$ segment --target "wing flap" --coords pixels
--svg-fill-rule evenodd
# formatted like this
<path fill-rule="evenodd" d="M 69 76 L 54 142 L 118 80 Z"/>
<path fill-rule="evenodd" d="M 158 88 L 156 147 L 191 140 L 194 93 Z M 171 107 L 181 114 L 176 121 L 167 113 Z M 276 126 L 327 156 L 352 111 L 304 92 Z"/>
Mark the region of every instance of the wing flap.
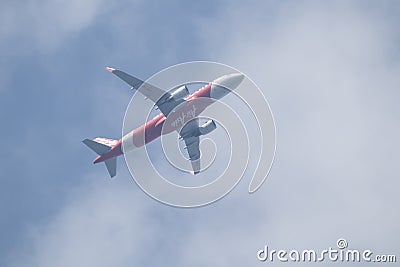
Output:
<path fill-rule="evenodd" d="M 188 151 L 189 159 L 191 162 L 192 167 L 194 174 L 195 174 L 199 173 L 201 168 L 200 159 L 201 154 L 200 151 L 199 146 L 200 142 L 199 137 L 186 137 L 184 139 L 186 146 L 186 150 Z"/>
<path fill-rule="evenodd" d="M 153 101 L 155 104 L 166 117 L 174 108 L 186 100 L 183 99 L 177 100 L 172 99 L 170 93 L 150 84 L 119 70 L 107 67 L 106 69 L 130 85 L 133 90 L 137 90 L 147 98 Z"/>
<path fill-rule="evenodd" d="M 141 93 L 147 98 L 155 102 L 159 101 L 166 93 L 165 91 L 148 83 L 145 82 L 138 78 L 132 76 L 122 71 L 116 69 L 110 68 L 105 68 L 109 71 L 130 85 L 133 90 L 137 90 Z"/>
<path fill-rule="evenodd" d="M 198 118 L 197 118 L 190 121 L 181 129 L 180 134 L 184 140 L 189 157 L 192 167 L 194 175 L 195 174 L 199 173 L 201 168 L 200 159 L 201 155 L 199 146 L 200 142 L 200 137 L 195 135 L 198 132 L 199 122 Z"/>

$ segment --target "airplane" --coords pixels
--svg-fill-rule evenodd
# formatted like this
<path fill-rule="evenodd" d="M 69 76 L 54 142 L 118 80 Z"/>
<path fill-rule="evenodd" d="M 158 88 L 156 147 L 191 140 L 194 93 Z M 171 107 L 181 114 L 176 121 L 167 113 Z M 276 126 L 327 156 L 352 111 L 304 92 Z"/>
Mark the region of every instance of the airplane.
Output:
<path fill-rule="evenodd" d="M 110 176 L 113 177 L 116 175 L 116 158 L 128 152 L 141 147 L 160 137 L 162 134 L 166 134 L 177 131 L 185 143 L 192 169 L 191 174 L 198 174 L 201 169 L 200 158 L 201 156 L 199 147 L 200 141 L 200 136 L 205 135 L 216 129 L 216 124 L 213 120 L 209 120 L 200 126 L 198 115 L 212 103 L 228 94 L 233 90 L 237 88 L 244 78 L 244 75 L 240 73 L 235 73 L 224 75 L 212 81 L 195 92 L 190 95 L 187 85 L 183 85 L 172 92 L 165 91 L 130 75 L 122 71 L 107 66 L 106 70 L 117 76 L 131 86 L 131 90 L 138 91 L 148 99 L 154 102 L 156 107 L 162 112 L 118 140 L 100 137 L 89 139 L 84 139 L 82 142 L 99 155 L 93 161 L 94 164 L 104 162 Z M 169 123 L 166 124 L 167 118 Z"/>

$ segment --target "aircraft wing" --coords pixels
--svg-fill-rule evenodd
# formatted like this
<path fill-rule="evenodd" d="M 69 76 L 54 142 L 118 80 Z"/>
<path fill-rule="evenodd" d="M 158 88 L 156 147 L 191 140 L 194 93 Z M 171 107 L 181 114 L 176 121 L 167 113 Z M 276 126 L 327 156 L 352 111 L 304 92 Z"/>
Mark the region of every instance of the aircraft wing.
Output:
<path fill-rule="evenodd" d="M 176 100 L 172 98 L 170 93 L 163 90 L 157 87 L 143 81 L 124 72 L 119 70 L 107 67 L 106 70 L 114 74 L 131 86 L 131 90 L 137 90 L 147 98 L 153 101 L 162 113 L 166 116 L 178 105 L 185 101 L 184 99 Z"/>
<path fill-rule="evenodd" d="M 195 136 L 198 131 L 199 126 L 199 122 L 198 118 L 197 118 L 190 121 L 184 126 L 180 132 L 180 134 L 184 141 L 186 146 L 186 150 L 188 151 L 189 159 L 191 162 L 192 167 L 193 171 L 193 174 L 196 174 L 200 172 L 200 150 L 199 148 L 200 140 L 199 136 Z"/>

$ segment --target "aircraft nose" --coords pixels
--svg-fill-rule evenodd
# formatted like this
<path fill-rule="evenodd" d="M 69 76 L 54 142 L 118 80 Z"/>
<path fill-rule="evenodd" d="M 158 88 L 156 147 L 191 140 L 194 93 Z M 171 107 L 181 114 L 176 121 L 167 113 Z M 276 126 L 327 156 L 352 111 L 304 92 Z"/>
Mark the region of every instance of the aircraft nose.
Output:
<path fill-rule="evenodd" d="M 217 84 L 229 89 L 233 90 L 237 87 L 238 87 L 241 82 L 243 81 L 244 77 L 244 75 L 240 73 L 231 73 L 233 74 L 228 74 L 220 77 L 213 81 L 213 83 Z"/>

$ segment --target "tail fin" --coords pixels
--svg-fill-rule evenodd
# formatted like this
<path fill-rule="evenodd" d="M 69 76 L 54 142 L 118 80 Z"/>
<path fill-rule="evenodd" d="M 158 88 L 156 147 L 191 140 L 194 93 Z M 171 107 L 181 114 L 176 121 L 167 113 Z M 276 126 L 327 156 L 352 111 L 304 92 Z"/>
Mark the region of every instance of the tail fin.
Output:
<path fill-rule="evenodd" d="M 102 155 L 107 153 L 111 150 L 113 145 L 118 141 L 116 140 L 109 139 L 103 138 L 95 138 L 94 140 L 86 139 L 85 138 L 82 142 L 91 149 L 99 155 Z M 105 161 L 105 164 L 109 173 L 112 178 L 116 175 L 116 158 L 112 158 Z"/>

